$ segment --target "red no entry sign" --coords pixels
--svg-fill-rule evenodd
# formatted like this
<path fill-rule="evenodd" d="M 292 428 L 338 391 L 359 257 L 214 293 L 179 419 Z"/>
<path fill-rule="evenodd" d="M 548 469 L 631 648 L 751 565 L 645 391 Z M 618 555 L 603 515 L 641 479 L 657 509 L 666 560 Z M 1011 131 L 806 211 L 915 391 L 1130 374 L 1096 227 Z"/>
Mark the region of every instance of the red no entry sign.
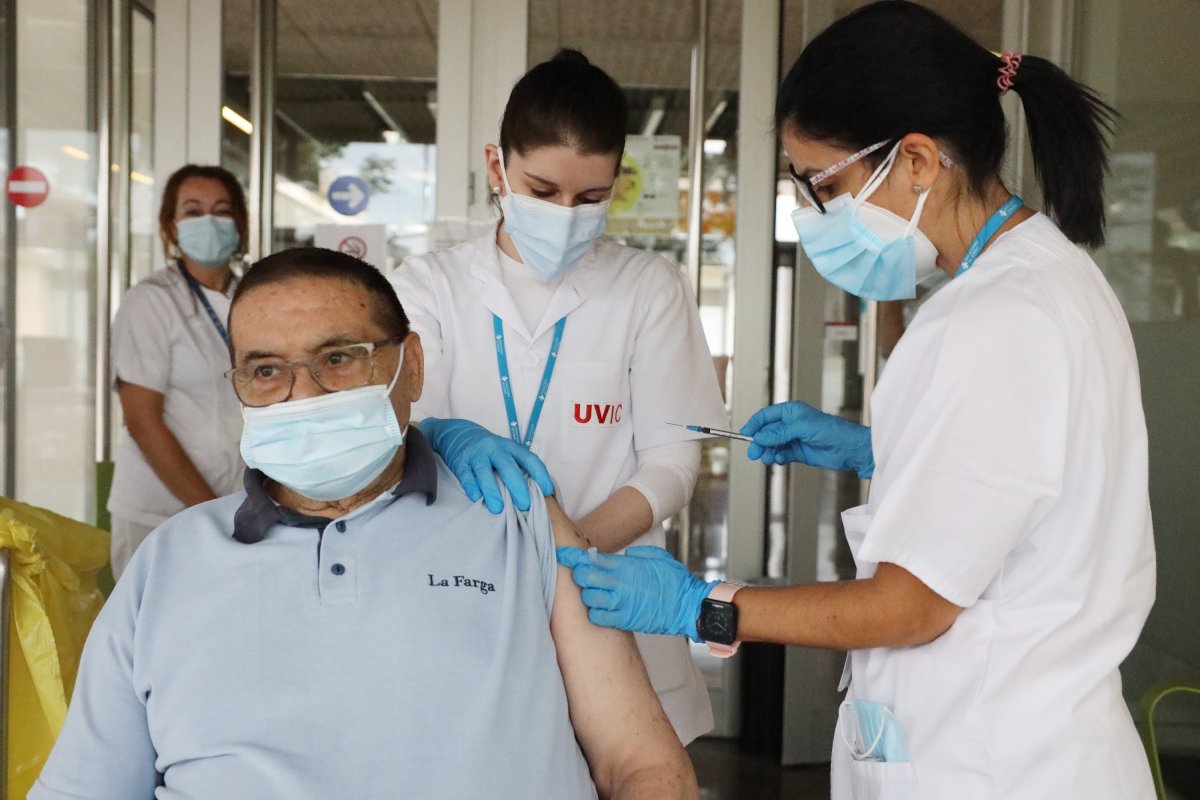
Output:
<path fill-rule="evenodd" d="M 43 203 L 47 197 L 50 189 L 48 180 L 44 173 L 36 168 L 27 166 L 19 166 L 10 171 L 6 179 L 5 188 L 8 199 L 16 205 L 26 207 L 35 207 Z"/>

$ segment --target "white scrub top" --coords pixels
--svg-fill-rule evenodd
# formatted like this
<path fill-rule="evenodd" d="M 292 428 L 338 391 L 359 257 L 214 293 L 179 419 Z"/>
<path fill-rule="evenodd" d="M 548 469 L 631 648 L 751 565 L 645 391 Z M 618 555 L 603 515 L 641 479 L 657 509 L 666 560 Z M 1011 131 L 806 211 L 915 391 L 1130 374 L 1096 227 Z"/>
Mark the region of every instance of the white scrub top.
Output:
<path fill-rule="evenodd" d="M 425 351 L 425 386 L 422 398 L 414 405 L 414 418 L 466 418 L 506 437 L 509 426 L 498 372 L 493 313 L 503 321 L 511 384 L 523 436 L 540 385 L 557 320 L 567 317 L 563 340 L 532 448 L 543 460 L 558 484 L 560 501 L 571 518 L 583 518 L 621 487 L 638 470 L 637 450 L 698 437 L 667 422 L 727 427 L 728 420 L 690 286 L 678 268 L 662 257 L 601 239 L 562 281 L 536 329 L 530 331 L 502 279 L 494 230 L 450 250 L 413 257 L 392 272 L 391 280 Z M 703 679 L 691 663 L 685 638 L 637 635 L 638 644 L 657 694 L 683 743 L 712 728 L 711 711 Z M 657 525 L 634 544 L 664 546 L 666 536 Z"/>
<path fill-rule="evenodd" d="M 244 465 L 240 456 L 241 408 L 230 382 L 222 374 L 231 367 L 228 350 L 207 312 L 193 294 L 177 265 L 173 264 L 153 273 L 125 294 L 112 327 L 112 370 L 115 379 L 156 391 L 164 396 L 163 419 L 217 497 L 240 490 Z M 142 525 L 157 526 L 185 507 L 158 478 L 126 431 L 116 451 L 113 482 L 107 508 L 114 514 Z M 227 293 L 201 289 L 224 324 L 236 281 L 232 281 Z"/>
<path fill-rule="evenodd" d="M 868 503 L 842 515 L 861 578 L 872 575 L 878 562 L 897 563 L 964 610 L 946 634 L 924 646 L 853 651 L 849 696 L 890 705 L 907 739 L 911 764 L 852 760 L 840 734 L 833 738 L 833 797 L 950 799 L 1069 798 L 1140 800 L 1154 796 L 1146 758 L 1123 698 L 1118 667 L 1136 642 L 1155 597 L 1155 561 L 1148 494 L 1147 441 L 1134 346 L 1123 311 L 1095 263 L 1040 214 L 1002 235 L 971 268 L 925 303 L 893 352 L 871 401 L 876 468 Z"/>

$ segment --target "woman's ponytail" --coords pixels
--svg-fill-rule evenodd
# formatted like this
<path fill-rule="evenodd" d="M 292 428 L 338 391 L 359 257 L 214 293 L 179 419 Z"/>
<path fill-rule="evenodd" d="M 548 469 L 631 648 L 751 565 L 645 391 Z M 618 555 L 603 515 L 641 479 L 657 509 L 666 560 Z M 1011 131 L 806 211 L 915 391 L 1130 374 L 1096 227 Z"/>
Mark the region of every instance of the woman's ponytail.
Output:
<path fill-rule="evenodd" d="M 1108 165 L 1107 142 L 1116 112 L 1087 87 L 1077 82 L 1049 60 L 1024 54 L 1012 82 L 1012 89 L 1020 95 L 1028 127 L 1034 170 L 1042 191 L 1045 210 L 1056 222 L 1066 237 L 1081 246 L 1100 247 L 1105 237 L 1105 214 L 1103 184 Z"/>

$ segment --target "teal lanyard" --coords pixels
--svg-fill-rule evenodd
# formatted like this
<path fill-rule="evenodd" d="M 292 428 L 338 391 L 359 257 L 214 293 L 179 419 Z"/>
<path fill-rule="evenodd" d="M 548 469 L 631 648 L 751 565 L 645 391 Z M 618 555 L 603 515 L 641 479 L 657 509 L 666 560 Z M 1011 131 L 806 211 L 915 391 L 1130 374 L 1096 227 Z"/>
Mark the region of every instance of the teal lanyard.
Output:
<path fill-rule="evenodd" d="M 223 324 L 208 300 L 198 282 L 186 270 L 181 263 L 177 262 L 177 266 L 194 294 L 198 299 L 206 311 L 217 332 L 227 347 L 229 347 L 229 339 L 225 325 Z"/>
<path fill-rule="evenodd" d="M 527 448 L 531 447 L 553 374 L 566 323 L 566 316 L 559 320 L 554 329 L 554 334 L 538 393 L 533 406 L 524 439 L 522 438 L 514 400 L 505 345 L 504 327 L 502 320 L 493 313 L 497 358 L 502 391 L 508 418 L 510 435 L 513 440 Z"/>
<path fill-rule="evenodd" d="M 1000 227 L 1006 222 L 1013 213 L 1023 206 L 1023 201 L 1019 196 L 1013 195 L 1010 199 L 991 215 L 971 242 L 955 274 L 955 278 L 961 275 L 972 267 L 986 244 Z"/>

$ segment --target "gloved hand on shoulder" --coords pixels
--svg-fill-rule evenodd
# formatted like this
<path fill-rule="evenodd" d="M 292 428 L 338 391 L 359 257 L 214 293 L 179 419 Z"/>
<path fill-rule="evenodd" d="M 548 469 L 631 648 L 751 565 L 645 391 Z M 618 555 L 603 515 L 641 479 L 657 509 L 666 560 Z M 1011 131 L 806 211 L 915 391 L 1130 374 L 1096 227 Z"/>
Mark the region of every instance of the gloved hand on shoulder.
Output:
<path fill-rule="evenodd" d="M 489 511 L 494 514 L 501 514 L 505 505 L 496 477 L 504 484 L 518 509 L 529 511 L 531 500 L 528 489 L 528 479 L 532 478 L 546 496 L 554 495 L 554 484 L 546 467 L 539 457 L 512 439 L 496 435 L 476 423 L 461 419 L 426 418 L 417 425 L 458 479 L 469 499 L 474 503 L 482 498 Z"/>

